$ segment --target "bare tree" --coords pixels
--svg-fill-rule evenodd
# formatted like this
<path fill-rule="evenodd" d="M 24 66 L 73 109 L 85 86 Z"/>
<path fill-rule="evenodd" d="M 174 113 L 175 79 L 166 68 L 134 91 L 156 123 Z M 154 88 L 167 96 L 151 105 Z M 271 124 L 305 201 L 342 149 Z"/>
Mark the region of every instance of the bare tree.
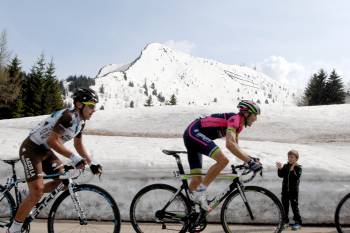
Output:
<path fill-rule="evenodd" d="M 0 70 L 4 69 L 6 66 L 9 60 L 11 53 L 8 49 L 7 46 L 7 34 L 5 30 L 3 30 L 0 35 Z"/>

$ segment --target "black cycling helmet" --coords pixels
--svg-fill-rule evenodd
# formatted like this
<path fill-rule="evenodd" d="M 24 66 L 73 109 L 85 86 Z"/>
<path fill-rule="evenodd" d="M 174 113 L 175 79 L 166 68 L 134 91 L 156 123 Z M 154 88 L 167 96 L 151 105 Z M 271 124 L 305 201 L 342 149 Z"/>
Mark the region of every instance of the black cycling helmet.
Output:
<path fill-rule="evenodd" d="M 255 114 L 257 115 L 261 114 L 261 112 L 260 108 L 258 104 L 252 101 L 248 100 L 241 100 L 237 106 L 240 112 L 247 112 L 251 114 Z"/>
<path fill-rule="evenodd" d="M 73 100 L 74 103 L 79 102 L 83 103 L 84 102 L 88 102 L 92 101 L 96 103 L 98 103 L 98 96 L 95 91 L 89 88 L 78 88 L 72 96 Z"/>

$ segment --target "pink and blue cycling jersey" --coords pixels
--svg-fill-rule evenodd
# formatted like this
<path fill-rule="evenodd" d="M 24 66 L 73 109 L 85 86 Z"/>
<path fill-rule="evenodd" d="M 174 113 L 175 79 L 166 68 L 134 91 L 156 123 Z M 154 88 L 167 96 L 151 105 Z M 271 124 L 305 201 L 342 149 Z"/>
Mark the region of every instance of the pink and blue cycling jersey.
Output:
<path fill-rule="evenodd" d="M 197 119 L 190 124 L 185 131 L 183 137 L 185 146 L 186 146 L 188 154 L 188 158 L 190 166 L 192 172 L 200 172 L 196 169 L 202 168 L 202 154 L 206 155 L 213 158 L 219 150 L 219 148 L 213 140 L 227 136 L 226 135 L 227 129 L 231 129 L 234 130 L 237 136 L 242 131 L 243 127 L 243 116 L 235 113 L 220 113 L 216 114 L 212 114 L 212 115 Z"/>
<path fill-rule="evenodd" d="M 226 135 L 226 131 L 228 128 L 235 129 L 236 133 L 238 134 L 242 131 L 243 127 L 241 123 L 244 120 L 242 116 L 238 114 L 234 113 L 221 113 L 217 114 L 213 114 L 209 116 L 199 119 L 200 123 L 200 128 L 203 133 L 207 136 L 213 140 L 218 138 L 225 137 Z"/>

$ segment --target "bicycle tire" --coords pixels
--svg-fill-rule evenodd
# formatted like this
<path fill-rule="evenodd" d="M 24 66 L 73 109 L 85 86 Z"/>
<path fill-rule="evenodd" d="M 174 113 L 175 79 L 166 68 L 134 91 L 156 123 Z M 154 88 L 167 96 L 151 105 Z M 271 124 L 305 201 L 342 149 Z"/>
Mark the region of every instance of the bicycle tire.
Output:
<path fill-rule="evenodd" d="M 75 193 L 79 196 L 79 200 L 86 216 L 87 221 L 87 225 L 82 225 L 80 222 L 72 201 L 68 190 L 64 191 L 56 200 L 52 206 L 48 218 L 48 233 L 66 232 L 66 229 L 73 233 L 75 228 L 80 232 L 84 228 L 84 232 L 102 232 L 119 233 L 121 225 L 120 213 L 117 205 L 112 196 L 105 190 L 97 186 L 89 184 L 83 184 L 81 185 L 75 185 L 73 189 Z M 81 202 L 87 199 L 88 203 L 83 203 Z M 73 213 L 69 214 L 69 210 L 73 210 Z M 108 211 L 109 209 L 110 213 L 106 214 L 105 211 Z M 77 225 L 76 227 L 72 226 L 73 224 Z M 97 208 L 100 211 L 96 211 Z M 60 221 L 63 220 L 63 223 Z"/>
<path fill-rule="evenodd" d="M 335 225 L 338 232 L 339 233 L 341 233 L 350 232 L 350 222 L 344 223 L 343 224 L 341 220 L 342 218 L 342 209 L 344 209 L 346 205 L 346 203 L 349 203 L 350 206 L 350 193 L 343 197 L 339 203 L 336 208 L 335 215 Z M 347 230 L 345 231 L 344 227 L 347 227 Z M 347 216 L 347 219 L 349 219 L 349 216 Z M 350 211 L 346 211 L 349 212 L 350 214 Z"/>
<path fill-rule="evenodd" d="M 8 227 L 12 224 L 14 217 L 16 213 L 16 209 L 17 207 L 15 201 L 9 191 L 5 191 L 6 189 L 1 184 L 0 186 L 0 226 L 3 227 Z"/>
<path fill-rule="evenodd" d="M 171 203 L 167 208 L 166 214 L 173 215 L 174 218 L 168 218 L 162 215 L 163 212 L 160 211 L 170 199 L 179 190 L 167 184 L 152 184 L 141 189 L 135 196 L 132 201 L 130 208 L 130 220 L 134 229 L 138 233 L 149 233 L 158 232 L 161 228 L 164 233 L 166 230 L 180 232 L 184 232 L 188 229 L 188 224 L 186 220 L 184 220 L 190 212 L 190 207 L 188 202 L 184 195 L 180 192 L 170 203 Z M 146 198 L 145 204 L 143 202 L 143 198 Z M 143 209 L 143 204 L 147 205 Z M 155 217 L 157 213 L 159 217 Z M 179 223 L 179 226 L 175 225 Z M 155 210 L 150 210 L 152 208 Z"/>
<path fill-rule="evenodd" d="M 231 193 L 225 200 L 221 209 L 221 222 L 225 232 L 228 233 L 232 233 L 237 230 L 230 230 L 230 226 L 238 228 L 238 225 L 246 231 L 253 232 L 270 232 L 270 231 L 278 233 L 282 232 L 283 228 L 284 211 L 281 203 L 277 197 L 270 191 L 264 188 L 256 186 L 247 186 L 243 189 L 255 220 L 251 219 L 249 212 L 240 195 L 238 190 Z M 229 212 L 230 203 L 235 210 L 231 212 Z M 271 215 L 272 211 L 274 215 Z M 239 232 L 243 232 L 240 229 Z M 273 224 L 272 226 L 268 224 Z"/>

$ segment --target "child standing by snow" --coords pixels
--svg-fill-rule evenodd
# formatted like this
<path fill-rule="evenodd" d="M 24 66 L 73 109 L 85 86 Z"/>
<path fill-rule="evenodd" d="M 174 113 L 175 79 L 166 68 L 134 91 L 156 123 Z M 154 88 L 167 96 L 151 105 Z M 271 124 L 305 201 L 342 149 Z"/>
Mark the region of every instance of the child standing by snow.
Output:
<path fill-rule="evenodd" d="M 290 202 L 294 217 L 295 224 L 291 224 L 292 230 L 297 230 L 301 228 L 302 221 L 301 218 L 298 205 L 299 187 L 300 179 L 302 172 L 302 167 L 297 162 L 299 158 L 299 153 L 295 150 L 290 150 L 288 153 L 288 162 L 282 166 L 282 163 L 276 161 L 276 166 L 278 170 L 278 176 L 283 178 L 282 189 L 282 202 L 285 212 L 285 224 L 289 223 L 288 213 L 289 211 L 289 202 Z"/>

